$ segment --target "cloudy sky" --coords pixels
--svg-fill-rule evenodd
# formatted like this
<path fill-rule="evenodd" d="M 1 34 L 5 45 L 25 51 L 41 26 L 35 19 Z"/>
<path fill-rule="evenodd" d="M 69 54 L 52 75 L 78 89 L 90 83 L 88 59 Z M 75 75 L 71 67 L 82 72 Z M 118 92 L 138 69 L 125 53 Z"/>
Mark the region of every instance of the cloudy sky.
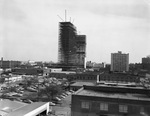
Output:
<path fill-rule="evenodd" d="M 65 16 L 65 8 L 67 11 L 67 20 L 69 21 L 71 16 L 71 20 L 77 28 L 79 34 L 83 34 L 87 35 L 87 60 L 95 62 L 105 62 L 110 63 L 110 54 L 118 51 L 122 51 L 124 53 L 129 53 L 129 61 L 132 63 L 141 62 L 141 58 L 146 56 L 150 54 L 150 0 L 0 0 L 0 57 L 2 57 L 6 60 L 18 60 L 25 61 L 29 60 L 42 61 L 57 61 L 58 53 L 58 23 L 62 20 L 56 15 L 59 15 L 63 20 Z"/>

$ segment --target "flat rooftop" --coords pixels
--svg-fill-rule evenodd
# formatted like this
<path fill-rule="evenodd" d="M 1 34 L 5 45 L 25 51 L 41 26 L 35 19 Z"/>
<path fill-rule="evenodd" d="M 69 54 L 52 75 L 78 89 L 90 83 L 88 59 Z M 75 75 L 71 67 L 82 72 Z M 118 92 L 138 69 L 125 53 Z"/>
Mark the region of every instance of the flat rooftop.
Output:
<path fill-rule="evenodd" d="M 145 93 L 146 94 L 135 92 L 132 93 L 130 90 L 132 89 L 130 87 L 129 91 L 126 90 L 129 88 L 124 88 L 123 92 L 122 92 L 120 87 L 119 89 L 121 90 L 117 91 L 113 90 L 115 88 L 110 87 L 106 88 L 105 87 L 103 91 L 103 86 L 99 87 L 102 89 L 98 90 L 97 87 L 94 91 L 94 85 L 93 87 L 91 86 L 87 87 L 89 88 L 83 88 L 79 90 L 74 94 L 78 95 L 85 96 L 102 97 L 109 98 L 124 99 L 135 100 L 150 101 L 150 96 L 149 96 Z M 109 91 L 106 90 L 109 89 Z M 124 92 L 125 91 L 127 92 Z"/>
<path fill-rule="evenodd" d="M 95 85 L 95 82 L 97 81 L 77 81 L 74 83 L 70 85 L 73 86 L 77 86 L 82 87 L 84 85 Z"/>
<path fill-rule="evenodd" d="M 21 102 L 8 100 L 7 99 L 3 100 L 1 98 L 0 103 L 0 111 L 3 111 L 8 113 L 13 111 L 26 105 L 27 105 L 29 104 Z"/>
<path fill-rule="evenodd" d="M 36 109 L 46 104 L 46 102 L 36 102 L 31 104 L 30 104 L 20 108 L 9 114 L 6 116 L 23 116 L 28 113 L 35 110 Z"/>
<path fill-rule="evenodd" d="M 36 110 L 37 109 L 38 109 L 44 105 L 48 104 L 48 102 L 36 102 L 29 104 L 21 102 L 8 100 L 6 99 L 1 99 L 0 102 L 0 115 L 5 116 L 23 116 L 31 112 Z M 43 109 L 44 108 L 40 109 L 43 110 Z"/>

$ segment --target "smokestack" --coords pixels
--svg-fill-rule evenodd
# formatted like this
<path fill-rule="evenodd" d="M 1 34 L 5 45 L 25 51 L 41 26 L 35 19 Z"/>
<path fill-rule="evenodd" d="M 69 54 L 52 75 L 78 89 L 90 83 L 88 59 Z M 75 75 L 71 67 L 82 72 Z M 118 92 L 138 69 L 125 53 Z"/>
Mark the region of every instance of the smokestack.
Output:
<path fill-rule="evenodd" d="M 84 57 L 84 69 L 86 69 L 86 57 Z"/>
<path fill-rule="evenodd" d="M 97 82 L 98 84 L 100 80 L 99 79 L 99 75 L 97 75 Z"/>

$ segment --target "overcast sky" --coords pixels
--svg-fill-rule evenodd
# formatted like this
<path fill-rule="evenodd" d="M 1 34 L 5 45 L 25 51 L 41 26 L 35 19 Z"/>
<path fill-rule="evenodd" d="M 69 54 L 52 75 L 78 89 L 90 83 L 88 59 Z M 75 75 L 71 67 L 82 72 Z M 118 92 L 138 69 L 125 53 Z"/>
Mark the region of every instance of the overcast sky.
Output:
<path fill-rule="evenodd" d="M 67 20 L 69 21 L 71 16 L 71 20 L 76 27 L 79 34 L 85 34 L 87 37 L 87 60 L 95 62 L 103 62 L 110 63 L 110 58 L 111 54 L 120 51 L 124 53 L 129 53 L 129 61 L 132 63 L 141 62 L 141 58 L 146 56 L 150 54 L 150 0 L 0 0 L 0 57 L 2 57 L 6 60 L 18 60 L 25 61 L 29 60 L 42 61 L 57 61 L 58 55 L 58 23 L 62 20 L 56 15 L 59 15 L 63 20 L 65 16 L 65 8 L 67 11 Z"/>

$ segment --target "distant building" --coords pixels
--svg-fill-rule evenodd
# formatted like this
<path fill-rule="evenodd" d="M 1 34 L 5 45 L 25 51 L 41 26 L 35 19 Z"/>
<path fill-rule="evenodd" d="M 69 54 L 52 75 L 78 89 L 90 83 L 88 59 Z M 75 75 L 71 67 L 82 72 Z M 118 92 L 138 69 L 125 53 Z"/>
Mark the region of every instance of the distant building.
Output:
<path fill-rule="evenodd" d="M 150 64 L 150 57 L 145 57 L 143 58 L 142 59 L 142 64 Z"/>
<path fill-rule="evenodd" d="M 77 35 L 76 27 L 70 22 L 60 22 L 59 25 L 59 35 L 58 56 L 58 62 L 63 65 L 71 66 L 75 66 L 79 67 L 84 68 L 86 51 L 86 36 L 84 35 Z"/>
<path fill-rule="evenodd" d="M 128 74 L 124 73 L 103 73 L 99 75 L 99 80 L 97 81 L 102 81 L 116 83 L 132 83 L 139 84 L 140 83 L 140 79 L 141 77 L 137 75 Z"/>
<path fill-rule="evenodd" d="M 111 71 L 116 72 L 124 72 L 129 71 L 129 54 L 124 54 L 120 51 L 117 52 L 119 53 L 111 53 Z"/>
<path fill-rule="evenodd" d="M 62 68 L 43 68 L 43 76 L 48 76 L 50 73 L 54 72 L 59 73 L 60 72 L 61 73 L 62 72 Z"/>
<path fill-rule="evenodd" d="M 93 62 L 89 61 L 86 62 L 87 69 L 92 69 L 94 71 L 100 71 L 100 69 L 102 69 L 106 68 L 106 64 L 104 62 L 100 63 Z"/>
<path fill-rule="evenodd" d="M 11 82 L 22 81 L 23 79 L 23 77 L 18 75 L 14 76 L 16 75 L 13 75 L 8 78 L 5 78 L 5 82 Z"/>
<path fill-rule="evenodd" d="M 8 61 L 4 60 L 3 61 L 3 57 L 0 61 L 0 68 L 5 69 L 9 68 L 20 67 L 21 63 L 20 61 L 12 61 L 6 60 Z"/>
<path fill-rule="evenodd" d="M 13 68 L 12 71 L 13 74 L 19 74 L 32 75 L 43 75 L 43 69 L 39 68 Z"/>
<path fill-rule="evenodd" d="M 79 90 L 72 95 L 71 112 L 71 116 L 149 116 L 150 114 L 150 90 L 141 88 L 136 88 L 130 87 L 130 88 L 114 86 L 115 87 L 105 86 L 85 86 Z"/>
<path fill-rule="evenodd" d="M 85 56 L 86 58 L 86 35 L 77 35 L 76 38 L 76 58 L 77 56 L 76 61 L 77 65 L 82 66 L 80 67 L 86 68 L 86 64 L 85 66 L 86 61 Z"/>
<path fill-rule="evenodd" d="M 150 73 L 150 57 L 144 57 L 146 58 L 142 58 L 142 68 L 149 71 Z"/>

